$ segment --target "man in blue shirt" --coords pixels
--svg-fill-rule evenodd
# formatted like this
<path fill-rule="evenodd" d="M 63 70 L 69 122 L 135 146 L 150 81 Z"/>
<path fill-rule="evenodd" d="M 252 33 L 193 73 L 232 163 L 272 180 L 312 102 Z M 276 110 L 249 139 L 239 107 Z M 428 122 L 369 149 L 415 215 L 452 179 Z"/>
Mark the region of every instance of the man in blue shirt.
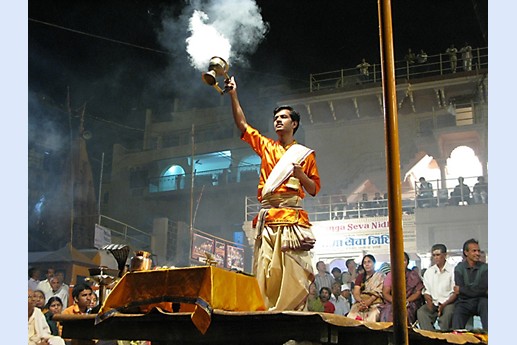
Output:
<path fill-rule="evenodd" d="M 454 290 L 458 297 L 456 301 L 453 315 L 452 326 L 453 329 L 463 329 L 471 317 L 476 315 L 480 316 L 483 329 L 488 331 L 488 264 L 484 263 L 480 261 L 480 250 L 478 241 L 474 239 L 468 239 L 463 246 L 463 253 L 466 259 L 456 265 L 454 274 L 456 287 L 455 285 Z"/>

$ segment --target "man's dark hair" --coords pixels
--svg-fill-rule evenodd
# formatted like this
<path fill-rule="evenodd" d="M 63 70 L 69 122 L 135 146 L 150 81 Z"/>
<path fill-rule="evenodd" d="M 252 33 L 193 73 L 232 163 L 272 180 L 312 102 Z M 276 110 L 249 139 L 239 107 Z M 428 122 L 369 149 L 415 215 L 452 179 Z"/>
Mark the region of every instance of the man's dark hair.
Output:
<path fill-rule="evenodd" d="M 472 239 L 467 240 L 463 245 L 463 254 L 465 254 L 465 253 L 468 249 L 469 244 L 477 244 L 479 245 L 478 241 L 472 238 Z"/>
<path fill-rule="evenodd" d="M 79 296 L 80 293 L 85 290 L 91 290 L 93 293 L 93 291 L 92 287 L 84 283 L 80 283 L 75 285 L 72 291 L 72 296 L 74 299 Z"/>
<path fill-rule="evenodd" d="M 349 263 L 354 262 L 355 264 L 355 259 L 349 259 L 347 260 L 346 260 L 345 264 L 348 268 Z"/>
<path fill-rule="evenodd" d="M 35 267 L 30 267 L 28 270 L 28 275 L 30 279 L 34 274 L 35 272 L 40 271 L 41 273 L 41 270 L 39 268 Z"/>
<path fill-rule="evenodd" d="M 321 294 L 323 290 L 326 290 L 330 296 L 332 293 L 331 289 L 327 287 L 322 287 L 319 292 Z"/>
<path fill-rule="evenodd" d="M 282 105 L 277 107 L 273 110 L 273 114 L 275 115 L 280 111 L 286 109 L 284 110 L 289 110 L 291 119 L 293 122 L 296 121 L 298 125 L 297 126 L 293 131 L 293 133 L 294 135 L 300 126 L 300 115 L 293 107 L 286 105 Z"/>
<path fill-rule="evenodd" d="M 431 249 L 431 253 L 432 252 L 436 250 L 440 250 L 442 254 L 443 253 L 447 253 L 447 247 L 443 244 L 434 244 Z"/>
<path fill-rule="evenodd" d="M 337 272 L 341 273 L 341 269 L 338 267 L 334 267 L 331 271 L 331 273 L 334 273 L 334 271 L 339 271 Z"/>

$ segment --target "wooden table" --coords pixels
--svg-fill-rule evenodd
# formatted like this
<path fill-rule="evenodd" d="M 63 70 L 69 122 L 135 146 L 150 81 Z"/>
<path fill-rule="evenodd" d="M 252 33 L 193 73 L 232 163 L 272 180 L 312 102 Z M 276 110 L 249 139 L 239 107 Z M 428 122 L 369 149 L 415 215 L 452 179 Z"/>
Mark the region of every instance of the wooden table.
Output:
<path fill-rule="evenodd" d="M 159 308 L 165 312 L 184 312 L 191 313 L 191 320 L 200 332 L 204 334 L 210 326 L 212 311 L 216 309 L 227 311 L 264 311 L 265 307 L 256 278 L 245 274 L 234 272 L 211 266 L 204 266 L 200 267 L 194 267 L 134 272 L 124 275 L 105 300 L 96 318 L 96 325 L 117 313 L 146 313 L 155 308 Z"/>

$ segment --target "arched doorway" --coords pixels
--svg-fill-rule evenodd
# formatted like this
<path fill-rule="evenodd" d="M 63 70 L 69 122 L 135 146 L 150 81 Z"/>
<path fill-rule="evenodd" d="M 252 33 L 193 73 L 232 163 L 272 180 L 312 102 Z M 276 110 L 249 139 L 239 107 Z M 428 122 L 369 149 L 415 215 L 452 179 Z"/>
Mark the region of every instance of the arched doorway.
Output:
<path fill-rule="evenodd" d="M 159 184 L 159 191 L 168 191 L 184 189 L 185 187 L 185 171 L 181 166 L 177 165 L 172 165 L 166 169 L 161 176 Z"/>

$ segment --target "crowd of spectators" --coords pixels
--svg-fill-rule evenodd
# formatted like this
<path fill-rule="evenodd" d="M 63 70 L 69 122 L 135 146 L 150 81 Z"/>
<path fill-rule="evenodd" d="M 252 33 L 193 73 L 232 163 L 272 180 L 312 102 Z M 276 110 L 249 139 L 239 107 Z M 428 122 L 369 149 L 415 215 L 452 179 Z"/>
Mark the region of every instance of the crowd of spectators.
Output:
<path fill-rule="evenodd" d="M 467 185 L 464 178 L 460 176 L 458 179 L 458 183 L 454 188 L 446 189 L 448 188 L 440 189 L 436 187 L 424 177 L 419 177 L 419 182 L 415 187 L 415 200 L 407 199 L 402 199 L 402 209 L 403 213 L 408 214 L 414 213 L 414 208 L 425 208 L 441 206 L 458 206 L 480 204 L 488 204 L 488 184 L 483 176 L 479 176 L 476 183 L 472 186 Z M 348 201 L 349 198 L 345 195 L 328 196 L 316 198 L 312 205 L 307 208 L 312 219 L 316 221 L 330 220 L 353 219 L 367 217 L 388 216 L 388 193 L 375 192 L 372 199 L 370 201 L 368 193 L 362 193 L 359 201 Z"/>
<path fill-rule="evenodd" d="M 431 247 L 432 265 L 421 272 L 417 269 L 409 268 L 410 257 L 404 252 L 407 320 L 409 326 L 430 330 L 450 331 L 472 327 L 472 320 L 475 315 L 480 318 L 482 331 L 488 331 L 488 266 L 476 239 L 468 239 L 463 246 L 463 260 L 454 266 L 447 261 L 447 247 L 439 242 Z M 391 272 L 389 263 L 384 263 L 376 270 L 376 258 L 369 253 L 363 256 L 360 267 L 353 258 L 346 261 L 347 270 L 342 272 L 339 267 L 335 267 L 329 273 L 324 261 L 318 261 L 316 278 L 310 287 L 306 307 L 307 311 L 325 312 L 343 315 L 356 320 L 376 322 L 393 322 L 392 298 L 393 294 Z"/>
<path fill-rule="evenodd" d="M 443 190 L 439 190 L 434 189 L 430 182 L 426 181 L 424 177 L 419 178 L 420 183 L 417 187 L 417 206 L 421 208 L 441 206 L 456 206 L 463 205 L 484 204 L 488 204 L 488 184 L 485 180 L 484 176 L 479 176 L 472 189 L 465 183 L 465 179 L 461 175 L 458 179 L 458 183 L 450 193 L 447 189 Z M 435 196 L 434 190 L 438 191 Z"/>
<path fill-rule="evenodd" d="M 476 239 L 469 239 L 463 243 L 463 260 L 454 266 L 447 261 L 447 247 L 439 242 L 431 247 L 432 265 L 423 269 L 409 268 L 410 259 L 408 254 L 404 253 L 407 319 L 408 326 L 434 331 L 450 331 L 472 327 L 472 318 L 478 315 L 483 331 L 488 331 L 488 265 Z M 345 316 L 356 320 L 375 322 L 393 322 L 392 300 L 393 290 L 390 263 L 384 262 L 376 270 L 376 258 L 371 254 L 365 254 L 359 266 L 353 258 L 346 261 L 346 271 L 334 266 L 330 271 L 324 261 L 317 261 L 315 279 L 310 286 L 304 310 L 329 313 Z M 61 298 L 54 294 L 46 300 L 44 291 L 32 290 L 30 286 L 34 286 L 36 278 L 33 274 L 34 269 L 29 269 L 29 344 L 45 345 L 50 344 L 64 344 L 61 334 L 61 326 L 53 319 L 53 315 L 62 313 L 77 315 L 97 312 L 99 306 L 93 288 L 85 283 L 76 284 L 72 291 L 73 304 L 66 309 Z M 50 269 L 47 273 L 47 279 L 52 283 L 54 279 L 62 286 L 62 282 L 54 276 L 54 270 Z"/>

